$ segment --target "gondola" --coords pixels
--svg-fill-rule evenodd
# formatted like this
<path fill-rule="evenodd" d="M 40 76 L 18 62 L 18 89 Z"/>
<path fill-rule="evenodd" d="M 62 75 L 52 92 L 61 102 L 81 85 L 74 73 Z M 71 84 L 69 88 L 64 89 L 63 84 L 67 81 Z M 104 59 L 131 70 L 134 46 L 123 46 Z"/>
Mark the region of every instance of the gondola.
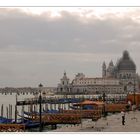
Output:
<path fill-rule="evenodd" d="M 24 111 L 24 114 L 28 116 L 37 115 L 39 115 L 39 112 L 34 111 L 36 112 L 28 112 Z M 43 112 L 40 114 L 43 115 L 47 113 Z"/>
<path fill-rule="evenodd" d="M 68 107 L 74 110 L 78 110 L 78 108 L 73 106 L 70 106 Z"/>
<path fill-rule="evenodd" d="M 11 123 L 14 121 L 12 119 L 8 119 L 4 117 L 1 117 L 0 115 L 0 124 L 4 124 Z"/>
<path fill-rule="evenodd" d="M 35 122 L 31 120 L 27 120 L 29 119 L 25 117 L 20 119 L 19 119 L 17 123 L 18 124 L 24 124 L 26 129 L 35 128 L 39 127 L 40 125 L 40 123 L 39 122 Z"/>
<path fill-rule="evenodd" d="M 43 110 L 44 113 L 53 114 L 59 113 L 61 111 L 57 110 L 52 110 L 54 109 L 50 110 Z"/>

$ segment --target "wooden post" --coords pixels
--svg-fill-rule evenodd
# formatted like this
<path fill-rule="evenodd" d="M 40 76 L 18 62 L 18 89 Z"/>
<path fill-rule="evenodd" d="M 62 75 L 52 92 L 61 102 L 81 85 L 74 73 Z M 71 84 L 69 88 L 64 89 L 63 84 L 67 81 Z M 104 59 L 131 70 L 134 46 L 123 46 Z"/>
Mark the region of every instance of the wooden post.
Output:
<path fill-rule="evenodd" d="M 64 110 L 66 110 L 66 104 L 64 102 Z"/>
<path fill-rule="evenodd" d="M 15 112 L 15 123 L 17 123 L 17 93 L 16 95 L 16 99 Z"/>
<path fill-rule="evenodd" d="M 58 105 L 58 109 L 60 113 L 60 108 L 61 108 L 59 103 Z"/>
<path fill-rule="evenodd" d="M 55 124 L 55 129 L 57 129 L 57 124 Z"/>
<path fill-rule="evenodd" d="M 28 105 L 28 112 L 30 112 L 30 105 Z"/>
<path fill-rule="evenodd" d="M 33 106 L 33 112 L 35 112 L 36 111 L 35 106 L 34 104 Z"/>
<path fill-rule="evenodd" d="M 9 104 L 9 119 L 11 119 L 11 104 Z"/>
<path fill-rule="evenodd" d="M 63 109 L 63 103 L 61 104 L 62 106 L 62 111 Z"/>
<path fill-rule="evenodd" d="M 3 107 L 3 103 L 1 106 L 1 116 L 2 118 L 4 114 L 2 113 L 4 113 L 3 110 L 4 112 Z"/>
<path fill-rule="evenodd" d="M 33 121 L 33 106 L 32 102 L 34 101 L 31 100 L 30 108 L 31 118 Z"/>
<path fill-rule="evenodd" d="M 13 114 L 12 111 L 12 104 L 11 107 L 11 120 L 13 118 L 12 115 Z"/>
<path fill-rule="evenodd" d="M 50 110 L 52 110 L 52 102 L 50 105 Z"/>
<path fill-rule="evenodd" d="M 8 107 L 6 107 L 6 108 L 7 117 L 6 115 L 7 119 L 9 118 Z"/>
<path fill-rule="evenodd" d="M 68 103 L 68 110 L 70 110 L 70 103 Z"/>
<path fill-rule="evenodd" d="M 11 105 L 9 103 L 9 117 L 7 118 L 11 119 Z"/>
<path fill-rule="evenodd" d="M 22 122 L 24 122 L 24 105 L 22 105 Z"/>
<path fill-rule="evenodd" d="M 54 104 L 54 110 L 56 110 L 56 104 Z"/>
<path fill-rule="evenodd" d="M 46 102 L 45 107 L 45 111 L 49 110 L 48 109 L 48 104 Z"/>

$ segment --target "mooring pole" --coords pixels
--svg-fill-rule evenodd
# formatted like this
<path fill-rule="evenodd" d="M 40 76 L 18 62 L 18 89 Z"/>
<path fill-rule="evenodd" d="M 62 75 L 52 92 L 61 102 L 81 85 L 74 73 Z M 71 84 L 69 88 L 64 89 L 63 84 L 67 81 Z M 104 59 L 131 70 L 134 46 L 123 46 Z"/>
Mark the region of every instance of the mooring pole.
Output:
<path fill-rule="evenodd" d="M 12 118 L 12 104 L 11 106 L 11 120 Z"/>
<path fill-rule="evenodd" d="M 11 106 L 9 103 L 9 119 L 11 119 L 11 108 L 10 110 Z"/>
<path fill-rule="evenodd" d="M 16 99 L 15 112 L 15 123 L 17 123 L 17 93 L 16 95 Z"/>
<path fill-rule="evenodd" d="M 22 121 L 24 124 L 24 105 L 22 105 Z"/>
<path fill-rule="evenodd" d="M 2 118 L 4 113 L 3 112 L 3 105 L 2 103 L 1 110 L 1 116 Z"/>
<path fill-rule="evenodd" d="M 6 107 L 7 119 L 9 119 L 8 107 Z"/>

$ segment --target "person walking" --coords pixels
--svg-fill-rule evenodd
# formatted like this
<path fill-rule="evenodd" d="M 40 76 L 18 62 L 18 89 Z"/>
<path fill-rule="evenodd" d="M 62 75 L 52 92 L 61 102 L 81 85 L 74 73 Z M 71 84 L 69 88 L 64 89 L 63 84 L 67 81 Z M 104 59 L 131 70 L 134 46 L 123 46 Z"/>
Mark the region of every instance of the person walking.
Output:
<path fill-rule="evenodd" d="M 122 125 L 125 125 L 125 111 L 123 110 L 121 111 L 122 119 Z"/>

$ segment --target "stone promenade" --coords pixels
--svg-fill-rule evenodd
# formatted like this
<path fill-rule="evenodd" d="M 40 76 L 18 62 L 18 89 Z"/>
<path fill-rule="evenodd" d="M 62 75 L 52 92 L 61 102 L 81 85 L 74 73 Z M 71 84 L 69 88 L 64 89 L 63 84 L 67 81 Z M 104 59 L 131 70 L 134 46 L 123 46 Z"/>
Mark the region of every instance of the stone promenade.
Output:
<path fill-rule="evenodd" d="M 106 118 L 102 118 L 97 121 L 98 122 L 94 122 L 91 120 L 84 120 L 83 119 L 82 124 L 78 125 L 67 125 L 62 127 L 52 131 L 55 132 L 140 132 L 140 111 L 134 111 L 136 112 L 131 111 L 128 113 L 126 113 L 126 119 L 125 124 L 123 127 L 121 117 L 121 113 L 118 113 L 110 115 L 109 114 Z"/>

